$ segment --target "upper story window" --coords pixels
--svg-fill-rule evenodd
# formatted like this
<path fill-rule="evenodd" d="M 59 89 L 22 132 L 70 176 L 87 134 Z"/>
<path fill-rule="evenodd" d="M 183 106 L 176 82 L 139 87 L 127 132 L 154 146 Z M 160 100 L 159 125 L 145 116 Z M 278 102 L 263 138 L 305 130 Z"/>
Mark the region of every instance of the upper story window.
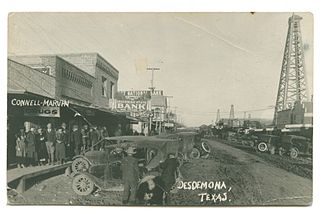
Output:
<path fill-rule="evenodd" d="M 108 97 L 107 96 L 107 77 L 106 79 L 103 75 L 101 79 L 102 81 L 102 96 Z"/>

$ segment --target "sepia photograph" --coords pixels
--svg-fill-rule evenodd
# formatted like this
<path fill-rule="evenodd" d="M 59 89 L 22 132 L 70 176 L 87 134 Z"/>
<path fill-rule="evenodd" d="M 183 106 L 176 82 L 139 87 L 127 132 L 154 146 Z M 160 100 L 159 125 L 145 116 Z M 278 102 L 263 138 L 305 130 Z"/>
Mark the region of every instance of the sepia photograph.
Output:
<path fill-rule="evenodd" d="M 284 12 L 12 12 L 8 14 L 7 97 L 7 163 L 6 172 L 8 205 L 70 205 L 95 206 L 311 206 L 313 201 L 313 85 L 314 20 L 312 12 Z"/>

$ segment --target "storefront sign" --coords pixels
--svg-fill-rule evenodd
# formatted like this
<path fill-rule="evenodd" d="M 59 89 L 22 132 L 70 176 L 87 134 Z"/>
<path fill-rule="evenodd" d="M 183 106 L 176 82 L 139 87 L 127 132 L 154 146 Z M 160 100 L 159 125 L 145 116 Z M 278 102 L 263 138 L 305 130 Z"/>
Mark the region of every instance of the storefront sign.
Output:
<path fill-rule="evenodd" d="M 147 110 L 148 109 L 147 105 L 147 101 L 143 101 L 125 100 L 116 100 L 116 101 L 115 105 L 117 110 L 125 112 L 125 111 L 130 112 L 142 112 Z"/>
<path fill-rule="evenodd" d="M 117 97 L 117 99 L 123 99 L 134 100 L 147 100 L 151 98 L 151 96 L 158 95 L 164 96 L 163 95 L 163 90 L 156 90 L 152 91 L 148 90 L 133 90 L 129 91 L 119 91 Z"/>
<path fill-rule="evenodd" d="M 29 108 L 24 108 L 24 115 L 27 116 L 47 117 L 60 117 L 60 108 L 58 107 L 27 107 Z"/>

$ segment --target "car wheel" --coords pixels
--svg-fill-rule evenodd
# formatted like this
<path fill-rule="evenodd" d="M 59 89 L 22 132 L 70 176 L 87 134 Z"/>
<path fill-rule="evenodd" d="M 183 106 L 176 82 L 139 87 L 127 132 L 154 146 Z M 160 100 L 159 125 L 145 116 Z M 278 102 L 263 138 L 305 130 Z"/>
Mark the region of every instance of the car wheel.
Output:
<path fill-rule="evenodd" d="M 257 147 L 260 152 L 264 152 L 267 151 L 268 148 L 266 143 L 262 142 L 260 143 L 259 143 Z"/>
<path fill-rule="evenodd" d="M 290 150 L 290 157 L 293 158 L 297 158 L 299 153 L 297 148 L 293 148 L 291 149 Z"/>
<path fill-rule="evenodd" d="M 201 145 L 202 148 L 205 152 L 210 153 L 211 151 L 211 146 L 206 142 L 202 142 Z"/>
<path fill-rule="evenodd" d="M 197 148 L 193 148 L 191 152 L 190 153 L 190 158 L 195 159 L 199 159 L 200 157 L 200 152 Z"/>
<path fill-rule="evenodd" d="M 74 176 L 72 183 L 72 187 L 75 193 L 79 195 L 84 196 L 88 195 L 92 193 L 94 189 L 94 183 L 88 176 L 81 174 Z"/>
<path fill-rule="evenodd" d="M 90 165 L 89 166 L 89 162 L 83 158 L 77 158 L 72 162 L 72 166 L 71 167 L 73 172 L 78 173 L 78 172 L 88 170 Z"/>

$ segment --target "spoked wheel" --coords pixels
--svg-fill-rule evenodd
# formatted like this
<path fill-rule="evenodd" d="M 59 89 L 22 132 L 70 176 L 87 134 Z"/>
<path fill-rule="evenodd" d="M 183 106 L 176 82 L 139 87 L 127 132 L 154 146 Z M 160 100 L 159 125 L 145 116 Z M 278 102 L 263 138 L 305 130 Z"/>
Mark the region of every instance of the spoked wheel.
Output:
<path fill-rule="evenodd" d="M 266 143 L 262 142 L 258 144 L 258 147 L 257 147 L 260 152 L 264 152 L 267 151 L 268 148 Z"/>
<path fill-rule="evenodd" d="M 297 158 L 299 153 L 297 149 L 296 148 L 292 148 L 291 150 L 290 148 L 290 157 L 293 158 Z"/>
<path fill-rule="evenodd" d="M 77 158 L 72 162 L 72 166 L 71 167 L 73 172 L 77 173 L 81 171 L 84 171 L 89 169 L 89 165 L 90 166 L 88 161 L 82 158 Z"/>
<path fill-rule="evenodd" d="M 202 149 L 206 152 L 209 153 L 211 152 L 211 147 L 208 143 L 203 141 L 201 144 Z"/>
<path fill-rule="evenodd" d="M 200 152 L 197 148 L 193 148 L 191 152 L 190 153 L 190 158 L 195 159 L 199 159 L 200 157 Z"/>
<path fill-rule="evenodd" d="M 92 193 L 94 189 L 94 183 L 90 178 L 85 175 L 82 174 L 78 174 L 80 175 L 75 176 L 72 183 L 72 187 L 75 193 L 79 195 L 84 196 L 88 195 Z"/>

